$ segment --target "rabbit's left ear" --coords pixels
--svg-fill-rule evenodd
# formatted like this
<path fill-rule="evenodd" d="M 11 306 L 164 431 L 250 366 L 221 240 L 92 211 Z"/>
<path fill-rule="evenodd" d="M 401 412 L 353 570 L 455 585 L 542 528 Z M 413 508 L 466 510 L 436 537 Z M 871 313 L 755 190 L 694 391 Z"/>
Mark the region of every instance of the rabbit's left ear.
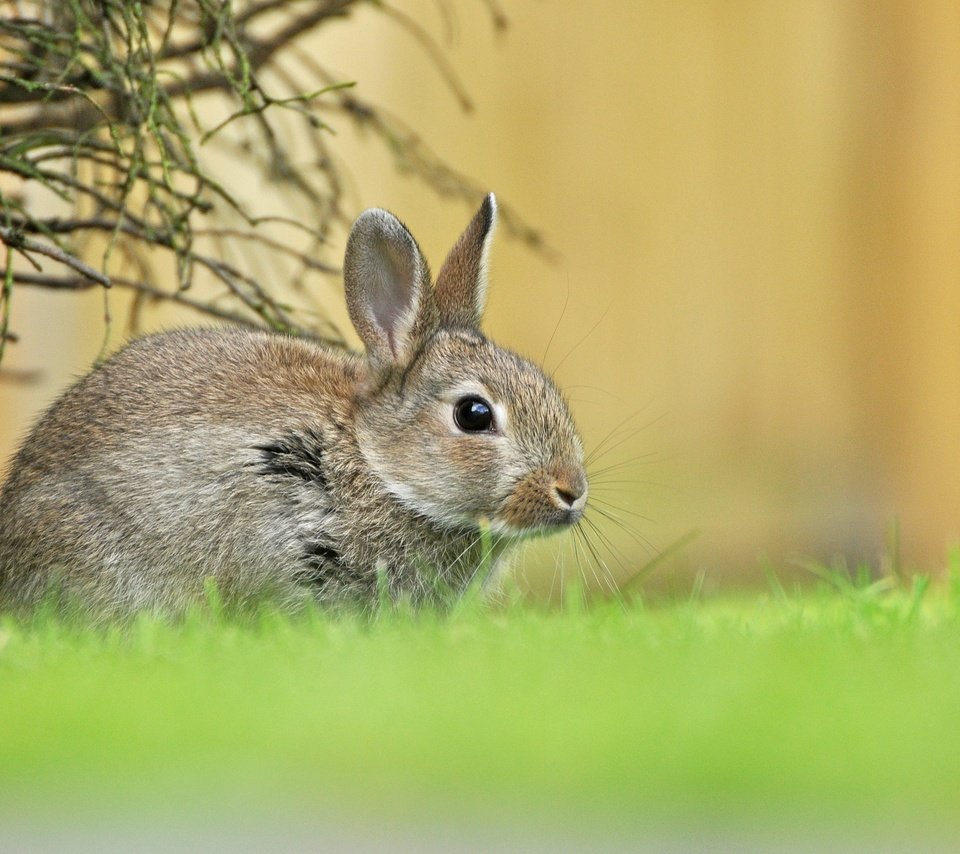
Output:
<path fill-rule="evenodd" d="M 441 324 L 447 326 L 457 326 L 479 329 L 486 300 L 488 258 L 497 216 L 497 208 L 494 193 L 489 193 L 480 208 L 448 256 L 437 278 L 434 293 Z"/>
<path fill-rule="evenodd" d="M 367 350 L 369 359 L 377 366 L 404 365 L 412 355 L 418 343 L 420 330 L 429 316 L 429 270 L 415 239 L 401 222 L 392 214 L 382 209 L 371 209 L 364 212 L 355 222 L 348 240 L 344 265 L 344 283 L 349 315 Z"/>

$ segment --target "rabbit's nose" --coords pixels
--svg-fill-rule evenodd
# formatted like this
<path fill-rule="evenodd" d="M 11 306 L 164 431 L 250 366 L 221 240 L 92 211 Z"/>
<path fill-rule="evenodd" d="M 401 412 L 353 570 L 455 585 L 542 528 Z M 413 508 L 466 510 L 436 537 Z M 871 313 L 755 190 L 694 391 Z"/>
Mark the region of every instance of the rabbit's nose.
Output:
<path fill-rule="evenodd" d="M 587 482 L 581 473 L 572 477 L 559 478 L 553 482 L 553 494 L 558 504 L 563 510 L 576 509 L 584 505 L 587 491 Z"/>

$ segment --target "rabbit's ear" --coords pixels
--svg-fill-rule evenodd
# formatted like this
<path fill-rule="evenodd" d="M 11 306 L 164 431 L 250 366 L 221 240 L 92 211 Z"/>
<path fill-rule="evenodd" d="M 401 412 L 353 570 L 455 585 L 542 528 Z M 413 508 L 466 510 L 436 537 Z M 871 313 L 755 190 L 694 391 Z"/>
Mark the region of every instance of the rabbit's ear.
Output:
<path fill-rule="evenodd" d="M 365 344 L 370 360 L 381 365 L 405 363 L 415 350 L 415 330 L 423 325 L 416 323 L 425 310 L 425 303 L 429 298 L 429 269 L 414 238 L 402 223 L 392 214 L 382 209 L 369 209 L 360 215 L 353 227 L 347 243 L 344 267 L 344 281 L 347 305 L 351 321 Z"/>
<path fill-rule="evenodd" d="M 497 216 L 497 208 L 494 193 L 489 193 L 480 208 L 448 256 L 437 278 L 434 294 L 439 312 L 440 321 L 443 325 L 479 328 L 486 300 L 488 258 Z"/>

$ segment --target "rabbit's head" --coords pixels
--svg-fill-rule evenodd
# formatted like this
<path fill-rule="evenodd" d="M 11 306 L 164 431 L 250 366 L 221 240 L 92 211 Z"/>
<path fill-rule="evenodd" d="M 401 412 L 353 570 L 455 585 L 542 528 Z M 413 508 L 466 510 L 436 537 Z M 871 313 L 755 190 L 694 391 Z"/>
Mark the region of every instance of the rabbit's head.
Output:
<path fill-rule="evenodd" d="M 351 319 L 367 349 L 370 373 L 355 405 L 357 440 L 367 464 L 394 496 L 412 510 L 447 528 L 473 527 L 485 519 L 497 534 L 520 536 L 560 529 L 581 519 L 587 495 L 582 446 L 567 405 L 557 388 L 538 366 L 488 341 L 479 329 L 485 299 L 487 258 L 496 219 L 496 203 L 489 195 L 449 255 L 434 285 L 415 239 L 397 218 L 382 209 L 368 210 L 359 217 L 349 237 L 344 268 L 346 295 Z"/>

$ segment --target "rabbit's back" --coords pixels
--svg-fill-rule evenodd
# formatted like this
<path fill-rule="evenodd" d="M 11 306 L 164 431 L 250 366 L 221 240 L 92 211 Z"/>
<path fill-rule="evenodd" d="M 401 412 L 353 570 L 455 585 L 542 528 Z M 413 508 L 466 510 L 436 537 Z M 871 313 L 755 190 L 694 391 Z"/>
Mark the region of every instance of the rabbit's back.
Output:
<path fill-rule="evenodd" d="M 143 607 L 177 609 L 199 598 L 206 578 L 214 579 L 222 596 L 237 599 L 276 583 L 284 594 L 277 567 L 298 567 L 303 547 L 299 526 L 311 521 L 319 531 L 330 501 L 319 478 L 295 492 L 262 473 L 280 438 L 292 431 L 309 431 L 322 445 L 324 430 L 344 421 L 360 366 L 355 360 L 294 338 L 240 330 L 200 330 L 169 333 L 136 341 L 68 390 L 36 426 L 13 463 L 0 503 L 0 602 L 33 604 L 54 582 L 87 605 L 100 610 L 128 610 Z"/>

